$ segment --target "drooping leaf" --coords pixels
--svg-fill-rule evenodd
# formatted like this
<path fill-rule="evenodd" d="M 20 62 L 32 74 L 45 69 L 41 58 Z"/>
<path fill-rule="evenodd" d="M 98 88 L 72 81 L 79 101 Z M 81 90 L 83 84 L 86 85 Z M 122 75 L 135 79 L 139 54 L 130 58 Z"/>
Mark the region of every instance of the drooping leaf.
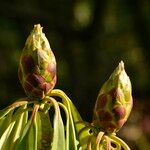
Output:
<path fill-rule="evenodd" d="M 28 103 L 27 99 L 28 101 L 28 98 L 22 98 L 20 99 L 9 106 L 5 108 L 2 110 L 0 110 L 0 119 L 4 117 L 6 115 L 12 110 L 13 110 L 18 107 L 22 105 L 24 105 Z"/>
<path fill-rule="evenodd" d="M 65 124 L 66 128 L 65 127 L 66 131 L 65 129 L 66 133 L 65 131 L 66 135 L 66 140 L 65 138 L 66 142 L 66 150 L 68 150 L 72 149 L 72 145 L 73 145 L 72 141 L 72 137 L 70 136 L 72 136 L 71 131 L 72 133 L 72 128 L 70 127 L 71 123 L 70 125 L 70 120 L 68 110 L 64 104 L 60 103 L 59 102 L 59 106 L 64 110 L 66 117 L 66 126 Z"/>
<path fill-rule="evenodd" d="M 41 118 L 39 112 L 37 112 L 37 113 L 34 125 L 37 131 L 36 135 L 36 139 L 35 139 L 37 143 L 37 150 L 39 150 L 40 146 L 41 148 L 42 134 L 42 129 Z"/>
<path fill-rule="evenodd" d="M 53 140 L 51 146 L 52 144 L 51 150 L 65 150 L 65 143 L 66 145 L 65 140 L 65 129 L 62 119 L 59 106 L 57 101 L 55 99 L 51 98 L 49 98 L 50 102 L 52 102 L 54 106 L 55 111 L 54 116 L 53 125 L 54 131 L 53 136 Z"/>
<path fill-rule="evenodd" d="M 36 117 L 35 118 L 29 129 L 28 133 L 27 134 L 26 145 L 28 150 L 37 150 L 37 136 L 38 132 L 37 134 L 38 131 Z"/>
<path fill-rule="evenodd" d="M 28 114 L 26 109 L 27 105 L 26 105 L 19 107 L 17 111 L 13 114 L 13 121 L 15 121 L 15 124 L 12 131 L 10 135 L 7 144 L 6 142 L 8 150 L 10 149 L 14 150 L 17 145 L 17 142 L 19 139 L 23 130 L 23 128 L 24 128 L 27 121 Z"/>
<path fill-rule="evenodd" d="M 12 120 L 13 111 L 14 110 L 10 111 L 7 115 L 0 119 L 1 124 L 0 125 L 0 137 L 1 137 L 11 122 Z"/>
<path fill-rule="evenodd" d="M 6 129 L 3 133 L 0 139 L 0 149 L 2 150 L 6 149 L 5 150 L 7 149 L 3 147 L 5 147 L 5 142 L 7 142 L 7 140 L 14 126 L 15 122 L 14 120 L 13 122 L 9 123 L 9 124 Z"/>
<path fill-rule="evenodd" d="M 70 146 L 73 148 L 71 149 L 77 150 L 78 148 L 79 143 L 78 142 L 76 133 L 74 123 L 72 114 L 70 106 L 69 101 L 71 101 L 66 94 L 62 91 L 58 89 L 55 89 L 51 91 L 50 96 L 56 96 L 61 98 L 63 103 L 66 107 L 68 111 L 69 115 L 69 121 L 70 119 L 69 126 L 70 136 L 69 140 L 70 142 Z"/>
<path fill-rule="evenodd" d="M 27 145 L 26 146 L 27 138 L 27 133 L 31 125 L 31 120 L 27 120 L 27 121 L 20 136 L 20 137 L 17 142 L 16 146 L 16 150 L 21 150 L 19 149 L 23 150 L 26 150 L 27 148 L 26 149 Z"/>
<path fill-rule="evenodd" d="M 36 150 L 37 148 L 37 139 L 36 141 L 37 137 L 36 139 L 37 135 L 37 126 L 35 125 L 36 121 L 36 117 L 39 106 L 40 105 L 36 105 L 36 103 L 33 109 L 32 114 L 30 118 L 27 122 L 26 125 L 25 125 L 21 135 L 18 141 L 17 148 L 15 149 L 20 150 L 20 149 L 23 150 Z"/>
<path fill-rule="evenodd" d="M 67 108 L 68 108 L 71 121 L 73 122 L 71 123 L 70 124 L 70 135 L 71 133 L 73 138 L 72 139 L 74 143 L 74 148 L 79 149 L 79 148 L 86 149 L 87 145 L 87 142 L 90 135 L 89 130 L 90 129 L 87 129 L 85 124 L 84 123 L 84 122 L 81 117 L 78 111 L 72 102 L 64 92 L 60 90 L 54 90 L 53 89 L 52 94 L 56 94 L 58 96 L 63 97 L 61 98 L 65 99 L 64 103 Z M 74 134 L 75 134 L 75 137 L 73 137 Z M 72 132 L 76 132 L 74 133 Z M 80 136 L 79 134 L 80 132 Z M 79 144 L 80 142 L 80 146 Z"/>
<path fill-rule="evenodd" d="M 50 120 L 49 115 L 47 111 L 45 112 L 44 113 L 41 109 L 41 111 L 38 111 L 38 114 L 40 118 L 41 122 L 41 130 L 39 126 L 39 130 L 37 131 L 41 132 L 41 137 L 40 144 L 41 142 L 40 149 L 41 150 L 50 150 L 51 146 L 51 143 L 53 139 L 53 130 Z M 40 136 L 40 134 L 38 135 Z M 38 138 L 40 139 L 40 137 Z"/>
<path fill-rule="evenodd" d="M 22 131 L 27 121 L 27 116 L 28 116 L 26 107 L 27 105 L 25 104 L 24 106 L 18 105 L 18 109 L 14 111 L 13 109 L 5 116 L 3 121 L 1 125 L 1 130 L 0 130 L 3 135 L 3 138 L 0 140 L 4 139 L 3 145 L 2 147 L 3 147 L 2 149 L 6 150 L 15 149 L 16 145 L 17 147 L 17 142 L 20 137 Z M 7 136 L 4 138 L 4 136 L 7 132 Z M 10 125 L 12 124 L 12 126 L 8 126 Z M 8 130 L 9 128 L 9 132 Z"/>

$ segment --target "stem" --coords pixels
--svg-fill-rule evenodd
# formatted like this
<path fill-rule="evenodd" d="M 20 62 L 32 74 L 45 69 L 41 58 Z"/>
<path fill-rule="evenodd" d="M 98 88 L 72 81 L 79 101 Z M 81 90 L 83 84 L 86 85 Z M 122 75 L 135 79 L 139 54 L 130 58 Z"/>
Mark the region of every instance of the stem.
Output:
<path fill-rule="evenodd" d="M 87 150 L 91 150 L 92 147 L 91 146 L 92 137 L 91 135 L 88 139 L 87 148 Z"/>
<path fill-rule="evenodd" d="M 96 149 L 99 150 L 99 145 L 104 134 L 104 132 L 99 132 L 96 139 Z"/>
<path fill-rule="evenodd" d="M 121 150 L 121 147 L 120 143 L 119 143 L 113 139 L 111 137 L 110 139 L 112 144 L 113 142 L 116 146 L 116 150 Z"/>
<path fill-rule="evenodd" d="M 124 149 L 125 150 L 130 150 L 130 149 L 126 143 L 122 140 L 116 136 L 114 135 L 109 135 L 110 138 L 120 144 Z"/>
<path fill-rule="evenodd" d="M 111 150 L 111 142 L 109 137 L 105 135 L 104 134 L 104 138 L 106 141 L 106 150 Z"/>
<path fill-rule="evenodd" d="M 34 108 L 33 109 L 31 117 L 31 121 L 33 122 L 35 117 L 36 117 L 37 112 L 39 108 L 39 104 L 35 104 Z"/>

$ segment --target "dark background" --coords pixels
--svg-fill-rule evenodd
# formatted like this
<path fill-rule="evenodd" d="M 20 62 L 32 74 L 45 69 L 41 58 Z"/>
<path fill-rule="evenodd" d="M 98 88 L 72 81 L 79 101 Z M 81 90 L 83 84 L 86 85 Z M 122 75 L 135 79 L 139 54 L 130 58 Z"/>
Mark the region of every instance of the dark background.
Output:
<path fill-rule="evenodd" d="M 92 116 L 92 110 L 99 90 L 102 85 L 108 78 L 120 61 L 123 60 L 125 64 L 125 69 L 131 80 L 133 89 L 134 105 L 134 109 L 127 124 L 120 133 L 120 136 L 124 137 L 134 149 L 146 150 L 149 146 L 150 127 L 150 106 L 149 102 L 150 98 L 150 77 L 149 79 L 150 71 L 149 67 L 150 65 L 150 0 L 65 0 L 2 0 L 0 2 L 0 107 L 1 109 L 10 104 L 18 98 L 25 96 L 24 92 L 19 82 L 17 73 L 19 60 L 21 52 L 27 37 L 35 24 L 40 23 L 50 43 L 57 60 L 57 69 L 58 79 L 56 87 L 65 91 L 66 93 L 72 100 L 85 120 L 91 122 Z"/>

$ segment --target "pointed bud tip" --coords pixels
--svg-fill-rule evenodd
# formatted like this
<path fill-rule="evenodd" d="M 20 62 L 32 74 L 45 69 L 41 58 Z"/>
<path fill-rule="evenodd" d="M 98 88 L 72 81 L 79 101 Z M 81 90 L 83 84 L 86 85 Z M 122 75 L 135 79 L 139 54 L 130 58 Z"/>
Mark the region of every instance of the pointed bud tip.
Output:
<path fill-rule="evenodd" d="M 119 64 L 119 68 L 120 70 L 124 70 L 124 62 L 122 60 Z"/>
<path fill-rule="evenodd" d="M 124 69 L 124 62 L 121 60 L 119 64 L 120 68 L 123 69 Z"/>
<path fill-rule="evenodd" d="M 124 62 L 122 61 L 121 60 L 119 64 L 111 75 L 110 78 L 114 78 L 115 76 L 115 78 L 118 77 L 119 74 L 119 76 L 125 71 L 124 66 Z"/>
<path fill-rule="evenodd" d="M 36 25 L 33 26 L 39 28 L 42 26 L 40 24 L 36 24 Z"/>
<path fill-rule="evenodd" d="M 34 32 L 35 32 L 39 34 L 42 33 L 42 28 L 40 24 L 36 24 L 35 26 L 34 24 L 34 30 L 33 28 Z"/>

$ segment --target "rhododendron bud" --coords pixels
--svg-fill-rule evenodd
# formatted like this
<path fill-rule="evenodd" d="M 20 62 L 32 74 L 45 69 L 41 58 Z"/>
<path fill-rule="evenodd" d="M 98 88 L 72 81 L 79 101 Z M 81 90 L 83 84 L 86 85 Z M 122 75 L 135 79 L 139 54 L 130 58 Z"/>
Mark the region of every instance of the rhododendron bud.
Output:
<path fill-rule="evenodd" d="M 56 83 L 56 62 L 55 57 L 51 49 L 48 41 L 45 35 L 42 31 L 42 27 L 41 28 L 40 24 L 34 26 L 34 28 L 31 33 L 27 39 L 26 43 L 21 56 L 18 74 L 19 74 L 19 78 L 22 85 L 25 91 L 28 96 L 42 99 L 48 94 L 49 94 L 54 87 Z"/>
<path fill-rule="evenodd" d="M 109 133 L 116 132 L 121 128 L 126 121 L 129 115 L 132 108 L 132 94 L 131 83 L 129 78 L 126 73 L 124 69 L 124 63 L 121 61 L 118 66 L 114 71 L 107 81 L 105 82 L 100 91 L 98 95 L 94 110 L 93 119 L 93 124 L 98 126 L 101 129 Z"/>

